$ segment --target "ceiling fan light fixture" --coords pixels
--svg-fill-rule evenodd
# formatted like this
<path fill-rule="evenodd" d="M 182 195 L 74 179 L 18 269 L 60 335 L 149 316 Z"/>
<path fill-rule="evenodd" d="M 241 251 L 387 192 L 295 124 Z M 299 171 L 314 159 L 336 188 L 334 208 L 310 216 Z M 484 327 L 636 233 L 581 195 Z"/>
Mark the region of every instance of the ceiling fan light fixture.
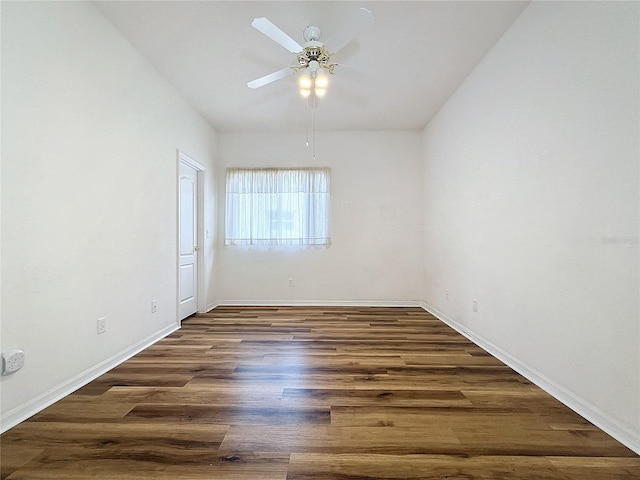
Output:
<path fill-rule="evenodd" d="M 313 79 L 311 73 L 308 69 L 305 69 L 300 75 L 298 79 L 298 83 L 299 91 L 302 97 L 306 98 L 310 96 L 313 86 Z"/>
<path fill-rule="evenodd" d="M 298 85 L 300 89 L 310 89 L 312 85 L 312 80 L 310 76 L 308 71 L 304 71 L 300 76 L 298 80 Z"/>
<path fill-rule="evenodd" d="M 325 91 L 328 84 L 328 78 L 324 73 L 320 73 L 316 76 L 315 81 L 315 85 L 316 89 L 320 88 L 321 89 L 325 89 Z"/>
<path fill-rule="evenodd" d="M 329 81 L 328 77 L 323 68 L 316 62 L 312 62 L 312 64 L 301 72 L 298 78 L 298 86 L 300 94 L 305 98 L 309 97 L 313 91 L 315 96 L 321 98 L 325 96 Z"/>

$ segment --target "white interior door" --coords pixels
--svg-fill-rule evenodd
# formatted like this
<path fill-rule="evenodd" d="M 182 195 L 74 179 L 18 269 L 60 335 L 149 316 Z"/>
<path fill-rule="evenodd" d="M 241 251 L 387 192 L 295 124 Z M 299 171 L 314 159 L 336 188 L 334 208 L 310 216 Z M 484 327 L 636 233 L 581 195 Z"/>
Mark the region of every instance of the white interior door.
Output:
<path fill-rule="evenodd" d="M 179 286 L 179 319 L 182 320 L 197 311 L 198 273 L 198 229 L 197 225 L 198 213 L 198 190 L 197 171 L 192 167 L 180 161 L 179 180 L 179 276 L 178 280 Z"/>

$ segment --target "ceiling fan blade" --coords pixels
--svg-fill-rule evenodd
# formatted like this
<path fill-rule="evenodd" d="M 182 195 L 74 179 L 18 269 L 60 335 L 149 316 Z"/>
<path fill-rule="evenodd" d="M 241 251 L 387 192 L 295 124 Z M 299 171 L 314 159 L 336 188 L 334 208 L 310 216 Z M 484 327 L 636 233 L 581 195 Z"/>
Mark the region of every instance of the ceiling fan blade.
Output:
<path fill-rule="evenodd" d="M 247 87 L 254 89 L 258 88 L 278 80 L 286 77 L 294 73 L 294 67 L 285 67 L 285 68 L 269 74 L 247 83 Z"/>
<path fill-rule="evenodd" d="M 368 27 L 372 25 L 374 20 L 372 12 L 364 8 L 360 8 L 355 16 L 335 34 L 331 38 L 331 43 L 327 46 L 329 46 L 332 54 L 335 54 L 353 40 Z"/>
<path fill-rule="evenodd" d="M 357 69 L 344 64 L 338 63 L 336 66 L 334 74 L 338 77 L 345 78 L 356 82 L 360 84 L 363 84 L 367 81 L 367 77 L 362 70 Z"/>
<path fill-rule="evenodd" d="M 254 19 L 251 25 L 262 33 L 270 38 L 288 50 L 293 53 L 298 53 L 302 51 L 303 47 L 265 17 L 255 18 Z"/>

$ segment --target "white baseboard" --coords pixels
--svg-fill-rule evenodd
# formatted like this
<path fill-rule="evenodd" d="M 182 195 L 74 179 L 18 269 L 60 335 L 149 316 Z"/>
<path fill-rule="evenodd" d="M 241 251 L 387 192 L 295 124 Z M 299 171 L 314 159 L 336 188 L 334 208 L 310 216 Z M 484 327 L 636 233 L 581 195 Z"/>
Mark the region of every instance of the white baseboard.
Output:
<path fill-rule="evenodd" d="M 476 344 L 561 402 L 565 405 L 608 434 L 635 452 L 640 455 L 640 435 L 615 421 L 595 406 L 554 382 L 540 372 L 509 354 L 481 336 L 475 333 L 426 303 L 422 302 L 421 307 Z"/>
<path fill-rule="evenodd" d="M 298 306 L 339 307 L 343 306 L 348 307 L 422 307 L 421 301 L 402 301 L 380 300 L 240 300 L 228 299 L 218 301 L 217 306 L 251 306 L 255 307 L 264 306 Z"/>
<path fill-rule="evenodd" d="M 1 418 L 0 433 L 3 433 L 68 395 L 72 393 L 155 343 L 180 328 L 178 324 L 169 326 L 98 364 L 73 377 L 64 383 L 51 389 L 36 397 L 28 402 L 9 411 Z"/>

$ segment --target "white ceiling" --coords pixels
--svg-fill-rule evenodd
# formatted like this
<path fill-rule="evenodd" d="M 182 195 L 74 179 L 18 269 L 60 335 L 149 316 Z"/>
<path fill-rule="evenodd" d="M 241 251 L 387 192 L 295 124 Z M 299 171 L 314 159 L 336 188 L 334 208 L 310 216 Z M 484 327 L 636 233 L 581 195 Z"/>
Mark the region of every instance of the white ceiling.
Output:
<path fill-rule="evenodd" d="M 323 130 L 421 130 L 529 3 L 514 1 L 415 1 L 403 2 L 301 1 L 293 2 L 271 1 L 96 1 L 97 7 L 182 95 L 219 132 L 302 130 L 306 128 L 306 102 L 297 92 L 295 75 L 255 90 L 246 87 L 247 82 L 295 63 L 295 56 L 250 26 L 253 18 L 265 16 L 299 43 L 303 43 L 302 31 L 307 24 L 317 24 L 323 31 L 322 39 L 331 51 L 331 35 L 361 7 L 371 10 L 375 18 L 374 25 L 331 59 L 362 72 L 359 80 L 336 66 L 326 97 L 321 100 L 316 111 L 317 128 Z"/>

